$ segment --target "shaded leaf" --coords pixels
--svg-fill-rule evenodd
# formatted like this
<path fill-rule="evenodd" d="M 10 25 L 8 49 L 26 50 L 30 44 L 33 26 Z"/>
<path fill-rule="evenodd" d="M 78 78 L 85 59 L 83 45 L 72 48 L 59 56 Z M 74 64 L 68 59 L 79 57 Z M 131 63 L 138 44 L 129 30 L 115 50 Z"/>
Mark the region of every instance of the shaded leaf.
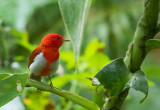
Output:
<path fill-rule="evenodd" d="M 27 32 L 26 31 L 22 32 L 17 31 L 19 30 L 13 29 L 12 28 L 11 33 L 17 38 L 16 41 L 17 43 L 25 48 L 30 51 L 34 51 L 33 50 L 35 47 L 29 43 L 29 36 Z"/>
<path fill-rule="evenodd" d="M 146 49 L 148 52 L 154 49 L 159 48 L 160 48 L 160 40 L 156 39 L 149 39 L 151 40 L 147 40 L 145 44 L 146 48 Z"/>
<path fill-rule="evenodd" d="M 37 8 L 37 7 L 41 6 L 42 7 L 47 4 L 53 2 L 53 3 L 58 1 L 56 0 L 37 0 L 39 1 L 35 0 L 34 1 L 30 0 L 24 0 L 20 2 L 19 2 L 16 0 L 0 0 L 0 16 L 7 24 L 11 24 L 10 25 L 15 27 L 19 29 L 17 30 L 25 30 L 25 27 L 28 21 L 28 20 L 32 15 Z"/>
<path fill-rule="evenodd" d="M 0 54 L 2 55 L 0 55 L 3 60 L 8 60 L 9 56 L 9 54 L 7 46 L 8 46 L 7 43 L 6 37 L 4 33 L 2 32 L 0 32 Z M 0 26 L 1 28 L 1 24 Z M 1 30 L 1 29 L 0 28 L 0 30 Z"/>
<path fill-rule="evenodd" d="M 59 5 L 63 20 L 68 33 L 71 38 L 73 46 L 73 48 L 75 56 L 75 60 L 77 63 L 77 59 L 79 55 L 80 51 L 81 44 L 82 38 L 82 34 L 83 32 L 85 19 L 88 8 L 89 8 L 90 0 L 58 0 Z"/>
<path fill-rule="evenodd" d="M 15 74 L 13 75 L 8 77 L 2 80 L 0 80 L 0 86 L 1 84 L 0 89 L 0 106 L 4 105 L 5 104 L 13 99 L 21 93 L 24 88 L 26 82 L 28 78 L 28 75 L 30 74 Z"/>
<path fill-rule="evenodd" d="M 128 84 L 129 86 L 129 87 L 133 88 L 138 91 L 142 92 L 146 95 L 145 96 L 140 102 L 141 103 L 145 100 L 148 94 L 148 82 L 146 77 L 145 76 L 144 72 L 142 71 L 137 71 L 133 77 L 132 75 L 132 77 Z"/>
<path fill-rule="evenodd" d="M 100 84 L 104 86 L 105 89 L 107 89 L 109 97 L 112 97 L 120 93 L 124 88 L 129 79 L 129 73 L 130 73 L 125 64 L 124 63 L 123 59 L 122 58 L 118 58 L 102 68 L 94 77 L 93 80 L 93 86 L 94 84 L 94 79 L 97 79 L 100 83 Z"/>

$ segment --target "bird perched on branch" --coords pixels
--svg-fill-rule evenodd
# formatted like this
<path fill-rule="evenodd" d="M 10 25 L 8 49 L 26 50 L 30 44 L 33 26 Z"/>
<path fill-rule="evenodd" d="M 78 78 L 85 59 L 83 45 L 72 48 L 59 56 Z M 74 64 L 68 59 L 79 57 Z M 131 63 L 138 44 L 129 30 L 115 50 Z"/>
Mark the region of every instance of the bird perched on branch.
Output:
<path fill-rule="evenodd" d="M 59 49 L 64 42 L 68 42 L 71 40 L 66 40 L 58 34 L 49 34 L 45 36 L 42 40 L 40 45 L 36 48 L 35 49 L 30 56 L 29 60 L 28 65 L 29 70 L 31 71 L 30 78 L 38 81 L 41 81 L 41 78 L 44 76 L 48 76 L 50 81 L 51 81 L 50 76 L 52 73 L 56 72 L 56 71 L 58 68 L 59 60 L 58 62 L 59 58 Z M 52 86 L 52 81 L 51 84 Z"/>

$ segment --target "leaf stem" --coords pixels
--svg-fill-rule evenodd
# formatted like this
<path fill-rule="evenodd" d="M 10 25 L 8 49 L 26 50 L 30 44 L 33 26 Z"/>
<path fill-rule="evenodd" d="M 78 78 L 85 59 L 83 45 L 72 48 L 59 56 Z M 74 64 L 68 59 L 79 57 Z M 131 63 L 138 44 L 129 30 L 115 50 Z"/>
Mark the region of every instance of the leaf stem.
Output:
<path fill-rule="evenodd" d="M 58 95 L 63 97 L 76 103 L 90 110 L 100 110 L 100 108 L 94 103 L 80 96 L 70 92 L 63 90 L 57 89 L 59 88 L 52 87 L 44 83 L 35 81 L 36 80 L 28 79 L 26 85 L 34 87 L 40 90 L 50 92 Z"/>
<path fill-rule="evenodd" d="M 129 90 L 129 88 L 126 89 L 118 95 L 119 96 L 115 98 L 111 98 L 107 100 L 106 101 L 103 107 L 103 110 L 107 110 L 105 109 L 110 110 L 120 110 L 121 107 L 124 101 L 128 94 Z"/>

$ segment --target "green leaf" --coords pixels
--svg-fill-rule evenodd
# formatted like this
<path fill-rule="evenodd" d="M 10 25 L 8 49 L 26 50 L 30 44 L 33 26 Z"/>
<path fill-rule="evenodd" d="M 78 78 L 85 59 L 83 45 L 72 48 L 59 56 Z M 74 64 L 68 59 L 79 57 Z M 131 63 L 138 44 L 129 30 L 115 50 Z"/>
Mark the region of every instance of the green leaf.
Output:
<path fill-rule="evenodd" d="M 66 66 L 68 69 L 74 69 L 75 65 L 74 56 L 73 51 L 63 51 L 62 53 L 61 51 L 60 58 L 67 63 Z"/>
<path fill-rule="evenodd" d="M 123 59 L 122 58 L 118 58 L 102 68 L 94 77 L 92 81 L 93 85 L 95 84 L 93 83 L 97 84 L 99 83 L 104 86 L 105 89 L 107 89 L 108 95 L 109 97 L 113 97 L 120 93 L 124 88 L 126 84 L 129 80 L 129 73 L 130 73 L 125 64 L 124 63 Z"/>
<path fill-rule="evenodd" d="M 133 88 L 138 91 L 142 92 L 146 95 L 145 96 L 140 102 L 141 103 L 145 100 L 148 94 L 148 82 L 146 77 L 145 76 L 144 72 L 142 71 L 137 71 L 133 77 L 132 75 L 132 77 L 128 84 L 129 86 L 129 87 Z"/>
<path fill-rule="evenodd" d="M 28 76 L 30 74 L 15 74 L 13 75 L 12 75 L 2 80 L 0 80 L 0 86 L 1 84 L 0 89 L 0 106 L 4 105 L 5 104 L 13 99 L 21 93 L 25 86 L 26 80 L 27 82 Z"/>
<path fill-rule="evenodd" d="M 2 31 L 0 32 L 0 54 L 2 54 L 0 55 L 2 60 L 3 59 L 3 60 L 8 60 L 9 59 L 9 52 L 8 52 L 9 51 L 8 49 L 7 46 L 9 46 L 7 45 L 7 40 L 5 34 Z M 0 29 L 1 30 L 1 29 Z"/>
<path fill-rule="evenodd" d="M 160 40 L 156 39 L 149 39 L 151 40 L 147 40 L 145 44 L 146 48 L 147 53 L 148 52 L 154 49 L 160 48 Z"/>
<path fill-rule="evenodd" d="M 98 39 L 94 39 L 94 40 L 90 42 L 87 46 L 85 50 L 85 57 L 88 58 L 89 58 L 94 55 L 98 52 L 98 49 L 103 49 L 105 46 L 105 44 L 101 42 L 98 41 Z"/>
<path fill-rule="evenodd" d="M 109 63 L 110 63 L 110 60 L 105 54 L 101 53 L 96 53 L 93 55 L 89 57 L 91 58 L 88 58 L 88 64 L 89 68 L 93 68 L 94 67 L 98 69 L 99 70 L 104 66 Z M 98 62 L 98 63 L 97 64 L 97 62 Z"/>
<path fill-rule="evenodd" d="M 74 53 L 75 57 L 75 62 L 77 62 L 77 59 L 79 55 L 80 51 L 81 43 L 82 39 L 82 35 L 84 27 L 85 18 L 89 7 L 90 1 L 91 0 L 58 0 L 59 5 L 62 16 L 66 29 L 68 33 L 71 38 L 73 46 Z"/>
<path fill-rule="evenodd" d="M 3 79 L 10 76 L 12 74 L 6 74 L 8 73 L 2 74 L 0 72 L 0 80 L 4 80 Z"/>
<path fill-rule="evenodd" d="M 16 40 L 17 43 L 31 52 L 31 50 L 32 52 L 35 47 L 29 43 L 29 36 L 27 32 L 26 31 L 22 32 L 17 31 L 19 30 L 13 29 L 12 28 L 11 32 L 14 36 L 14 37 L 18 38 Z"/>
<path fill-rule="evenodd" d="M 24 0 L 20 2 L 19 2 L 16 0 L 0 0 L 0 17 L 8 24 L 19 29 L 20 30 L 24 30 L 26 29 L 26 25 L 28 22 L 28 21 L 31 17 L 35 11 L 33 10 L 37 10 L 37 7 L 43 6 L 42 7 L 49 3 L 53 3 L 58 1 L 56 0 L 37 0 L 39 1 L 35 0 L 34 1 L 30 0 Z M 28 10 L 23 10 L 26 9 Z"/>
<path fill-rule="evenodd" d="M 56 77 L 52 79 L 53 85 L 58 88 L 61 88 L 62 87 L 70 81 L 72 80 L 76 80 L 80 82 L 78 83 L 82 83 L 86 85 L 87 85 L 87 87 L 93 88 L 93 87 L 90 83 L 90 82 L 87 78 L 87 77 L 91 77 L 94 75 L 92 74 L 88 75 L 90 74 L 85 72 L 84 73 L 80 73 L 76 74 L 72 73 L 73 74 L 65 74 L 61 76 Z M 54 83 L 55 82 L 57 83 Z"/>

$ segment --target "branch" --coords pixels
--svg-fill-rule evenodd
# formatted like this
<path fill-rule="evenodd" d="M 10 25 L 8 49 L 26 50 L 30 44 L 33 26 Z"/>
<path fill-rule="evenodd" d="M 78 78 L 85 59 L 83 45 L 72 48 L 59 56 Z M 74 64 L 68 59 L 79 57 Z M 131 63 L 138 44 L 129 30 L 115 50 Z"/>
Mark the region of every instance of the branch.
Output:
<path fill-rule="evenodd" d="M 94 103 L 82 97 L 70 92 L 63 90 L 58 89 L 50 86 L 44 83 L 35 81 L 36 80 L 28 79 L 26 85 L 34 87 L 40 90 L 50 92 L 58 95 L 63 97 L 76 103 L 90 110 L 100 110 L 100 108 Z"/>

